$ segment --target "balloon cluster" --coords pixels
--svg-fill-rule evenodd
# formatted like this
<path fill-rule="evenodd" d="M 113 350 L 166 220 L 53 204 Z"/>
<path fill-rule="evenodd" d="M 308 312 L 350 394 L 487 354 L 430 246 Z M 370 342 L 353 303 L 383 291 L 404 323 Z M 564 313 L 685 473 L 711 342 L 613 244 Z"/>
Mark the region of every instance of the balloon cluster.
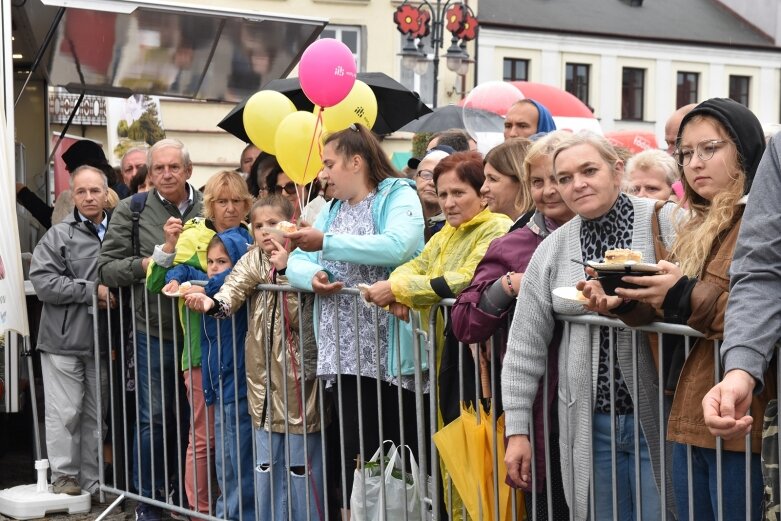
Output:
<path fill-rule="evenodd" d="M 252 143 L 262 150 L 276 156 L 281 167 L 292 181 L 300 185 L 310 183 L 322 168 L 320 143 L 325 132 L 345 129 L 357 122 L 371 129 L 377 116 L 377 100 L 370 87 L 356 78 L 356 64 L 352 53 L 348 47 L 338 40 L 325 38 L 312 43 L 304 52 L 299 65 L 299 80 L 304 94 L 315 105 L 314 112 L 299 111 L 288 97 L 276 91 L 262 90 L 250 97 L 244 107 L 243 120 L 245 130 Z"/>

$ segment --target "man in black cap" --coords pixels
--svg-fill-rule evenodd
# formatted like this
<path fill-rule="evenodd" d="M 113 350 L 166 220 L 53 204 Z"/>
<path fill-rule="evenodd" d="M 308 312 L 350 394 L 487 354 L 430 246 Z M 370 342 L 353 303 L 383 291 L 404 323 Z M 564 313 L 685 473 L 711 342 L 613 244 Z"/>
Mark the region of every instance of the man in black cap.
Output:
<path fill-rule="evenodd" d="M 120 199 L 130 196 L 129 188 L 117 180 L 114 170 L 109 164 L 100 146 L 92 140 L 80 140 L 69 147 L 61 156 L 69 173 L 73 172 L 82 165 L 87 165 L 97 168 L 105 174 L 108 181 L 108 185 L 116 192 Z M 27 187 L 22 183 L 16 183 L 17 202 L 26 209 L 47 229 L 51 227 L 54 212 L 54 208 Z M 74 205 L 68 194 L 63 200 L 63 212 L 57 211 L 60 218 L 71 213 Z"/>
<path fill-rule="evenodd" d="M 66 165 L 67 171 L 72 172 L 82 165 L 88 165 L 99 169 L 104 172 L 108 180 L 110 186 L 118 195 L 121 200 L 130 195 L 128 187 L 123 183 L 118 181 L 116 174 L 113 168 L 108 162 L 102 148 L 95 142 L 87 139 L 78 141 L 69 147 L 61 156 Z"/>

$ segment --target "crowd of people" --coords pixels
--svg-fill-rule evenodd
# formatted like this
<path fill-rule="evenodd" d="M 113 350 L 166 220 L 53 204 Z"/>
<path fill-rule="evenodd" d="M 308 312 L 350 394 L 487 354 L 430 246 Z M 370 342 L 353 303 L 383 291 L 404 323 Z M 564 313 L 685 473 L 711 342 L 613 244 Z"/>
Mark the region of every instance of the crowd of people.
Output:
<path fill-rule="evenodd" d="M 781 311 L 774 289 L 781 285 L 776 198 L 781 192 L 778 137 L 767 143 L 758 119 L 745 107 L 729 99 L 711 99 L 673 113 L 667 133 L 668 151 L 648 150 L 629 157 L 598 134 L 559 130 L 542 104 L 523 99 L 508 110 L 504 142 L 482 157 L 467 134 L 454 129 L 434 135 L 424 156 L 410 160 L 408 177 L 394 169 L 373 132 L 357 124 L 324 137 L 321 170 L 312 186 L 297 186 L 271 155 L 249 145 L 243 152 L 238 170 L 214 173 L 201 192 L 188 182 L 193 168 L 185 145 L 170 138 L 126 153 L 118 175 L 109 176 L 106 159 L 89 146 L 70 153 L 72 211 L 58 224 L 40 204 L 37 209 L 50 228 L 35 250 L 29 276 L 44 307 L 38 341 L 45 388 L 47 445 L 55 493 L 77 494 L 99 490 L 97 426 L 105 417 L 93 398 L 107 384 L 96 377 L 115 338 L 93 334 L 93 296 L 98 297 L 98 322 L 115 320 L 120 301 L 132 294 L 133 328 L 123 331 L 134 366 L 136 415 L 129 487 L 142 497 L 165 503 L 178 485 L 164 479 L 182 475 L 185 494 L 178 506 L 228 519 L 325 519 L 325 511 L 349 516 L 355 462 L 367 459 L 388 440 L 409 446 L 414 457 L 427 455 L 432 433 L 460 416 L 463 399 L 480 408 L 489 398 L 497 414 L 505 413 L 507 480 L 523 491 L 526 511 L 540 519 L 621 519 L 660 519 L 664 508 L 673 518 L 716 519 L 720 507 L 725 519 L 759 518 L 764 490 L 761 453 L 764 410 L 776 393 L 774 346 L 780 335 L 768 327 Z M 605 287 L 587 261 L 602 262 L 608 249 L 634 249 L 659 270 L 649 276 L 625 276 L 617 289 Z M 662 353 L 648 335 L 633 335 L 631 328 L 662 320 L 690 326 L 703 336 Z M 557 315 L 597 314 L 621 320 L 629 329 L 570 324 L 566 337 Z M 446 484 L 449 469 L 442 467 L 443 516 L 461 519 L 461 497 Z M 431 352 L 415 352 L 413 313 L 421 325 L 434 324 Z M 138 521 L 159 521 L 161 505 L 142 500 L 135 511 Z M 724 380 L 716 382 L 715 341 L 720 341 Z M 658 388 L 668 383 L 674 397 L 660 410 Z M 740 485 L 716 489 L 718 470 Z M 579 300 L 563 298 L 557 288 L 577 287 Z M 436 306 L 443 299 L 456 299 L 449 313 Z M 109 205 L 110 186 L 126 198 Z M 344 288 L 360 288 L 365 307 Z M 500 378 L 486 378 L 483 368 L 494 365 Z M 260 291 L 258 284 L 285 286 L 288 290 Z M 435 401 L 418 400 L 420 393 L 436 393 Z M 178 299 L 159 306 L 159 293 Z M 295 231 L 276 227 L 285 221 L 297 224 Z M 431 366 L 437 382 L 425 377 Z M 30 197 L 18 187 L 20 201 Z"/>

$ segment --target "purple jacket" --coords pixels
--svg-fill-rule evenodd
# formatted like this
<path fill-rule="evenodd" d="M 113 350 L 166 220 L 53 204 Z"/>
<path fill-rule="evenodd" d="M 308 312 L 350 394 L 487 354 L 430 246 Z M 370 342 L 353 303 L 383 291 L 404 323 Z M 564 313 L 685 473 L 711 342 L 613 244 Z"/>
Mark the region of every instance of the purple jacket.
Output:
<path fill-rule="evenodd" d="M 499 316 L 492 315 L 478 308 L 483 291 L 492 285 L 496 280 L 510 271 L 521 273 L 525 271 L 534 251 L 543 239 L 528 226 L 524 226 L 492 241 L 477 267 L 471 283 L 458 297 L 452 309 L 452 329 L 458 339 L 466 344 L 487 341 L 499 329 L 504 330 L 505 334 L 502 348 L 506 347 L 506 330 L 514 311 L 514 303 Z"/>
<path fill-rule="evenodd" d="M 492 285 L 496 280 L 510 271 L 521 273 L 525 272 L 535 250 L 548 234 L 557 227 L 554 223 L 546 219 L 544 223 L 547 230 L 540 230 L 541 218 L 540 214 L 536 214 L 526 225 L 511 231 L 505 236 L 495 239 L 490 245 L 484 257 L 478 265 L 471 283 L 458 297 L 452 309 L 451 320 L 452 331 L 461 342 L 468 343 L 487 342 L 495 333 L 500 342 L 496 347 L 500 350 L 499 359 L 503 359 L 507 344 L 507 336 L 511 320 L 514 314 L 515 301 L 499 317 L 490 314 L 478 308 L 482 293 Z M 545 456 L 543 440 L 543 389 L 540 384 L 533 406 L 535 445 L 535 469 L 538 477 L 536 481 L 538 492 L 542 491 L 545 483 Z M 548 368 L 548 403 L 544 409 L 549 415 L 555 399 L 558 377 L 558 343 L 561 337 L 557 330 L 549 349 Z M 551 427 L 554 423 L 556 418 L 549 418 Z"/>

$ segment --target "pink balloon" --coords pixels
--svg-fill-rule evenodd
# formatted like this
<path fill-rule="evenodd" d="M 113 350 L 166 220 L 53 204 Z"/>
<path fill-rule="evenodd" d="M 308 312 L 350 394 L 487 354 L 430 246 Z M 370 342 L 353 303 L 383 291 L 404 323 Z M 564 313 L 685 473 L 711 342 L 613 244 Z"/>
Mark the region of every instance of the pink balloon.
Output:
<path fill-rule="evenodd" d="M 322 107 L 330 107 L 339 103 L 350 93 L 356 78 L 356 64 L 352 53 L 346 45 L 336 39 L 323 38 L 310 45 L 304 52 L 299 64 L 299 75 L 300 83 L 304 93 L 311 102 Z"/>

